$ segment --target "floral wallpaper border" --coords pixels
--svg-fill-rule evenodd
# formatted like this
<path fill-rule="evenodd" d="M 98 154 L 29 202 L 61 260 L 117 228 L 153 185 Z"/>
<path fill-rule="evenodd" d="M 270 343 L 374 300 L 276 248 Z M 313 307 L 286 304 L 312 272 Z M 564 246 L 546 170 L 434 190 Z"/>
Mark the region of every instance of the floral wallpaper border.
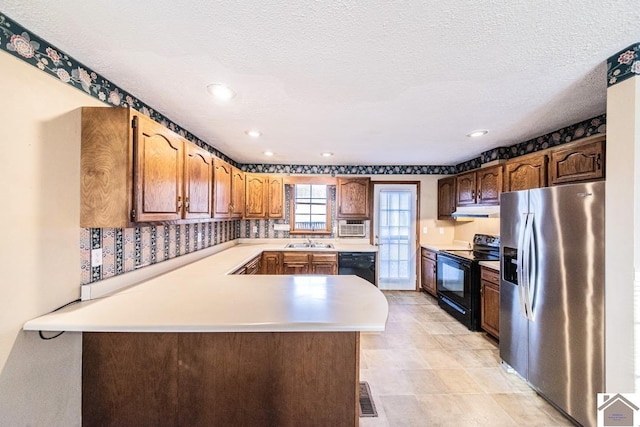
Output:
<path fill-rule="evenodd" d="M 185 129 L 181 127 L 128 92 L 117 86 L 112 82 L 87 67 L 83 64 L 26 29 L 0 12 L 0 49 L 5 51 L 79 90 L 83 91 L 110 106 L 131 107 L 165 126 L 183 137 L 235 166 L 239 166 L 237 162 L 211 146 Z"/>
<path fill-rule="evenodd" d="M 622 50 L 608 58 L 607 63 L 607 81 L 608 87 L 621 82 L 627 79 L 640 74 L 640 43 L 636 43 Z"/>
<path fill-rule="evenodd" d="M 498 147 L 482 153 L 480 157 L 456 165 L 456 173 L 463 172 L 479 168 L 482 164 L 501 159 L 508 159 L 517 157 L 563 144 L 571 142 L 597 134 L 606 133 L 606 114 L 604 114 L 568 126 L 538 137 L 506 147 Z"/>
<path fill-rule="evenodd" d="M 478 168 L 483 164 L 498 159 L 508 159 L 605 131 L 605 115 L 599 116 L 533 139 L 506 147 L 498 147 L 483 153 L 478 157 L 453 166 L 423 165 L 305 165 L 283 164 L 240 164 L 189 132 L 129 93 L 23 27 L 0 12 L 0 49 L 38 68 L 63 82 L 83 91 L 110 106 L 132 107 L 215 155 L 247 172 L 258 173 L 378 175 L 393 175 L 454 174 Z M 640 42 L 609 58 L 609 85 L 621 81 L 640 72 L 640 63 L 639 58 Z"/>

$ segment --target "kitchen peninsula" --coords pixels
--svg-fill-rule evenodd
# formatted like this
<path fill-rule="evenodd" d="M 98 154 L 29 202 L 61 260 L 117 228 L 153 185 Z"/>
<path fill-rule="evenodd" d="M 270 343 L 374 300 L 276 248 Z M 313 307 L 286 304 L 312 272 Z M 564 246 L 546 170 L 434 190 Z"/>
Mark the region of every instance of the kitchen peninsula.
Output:
<path fill-rule="evenodd" d="M 355 276 L 273 275 L 246 276 L 225 274 L 274 245 L 236 245 L 231 248 L 125 289 L 106 297 L 75 304 L 25 323 L 24 330 L 83 332 L 82 416 L 84 425 L 110 424 L 109 420 L 126 425 L 295 425 L 322 425 L 351 426 L 358 425 L 359 331 L 383 331 L 388 313 L 387 300 L 375 286 Z"/>

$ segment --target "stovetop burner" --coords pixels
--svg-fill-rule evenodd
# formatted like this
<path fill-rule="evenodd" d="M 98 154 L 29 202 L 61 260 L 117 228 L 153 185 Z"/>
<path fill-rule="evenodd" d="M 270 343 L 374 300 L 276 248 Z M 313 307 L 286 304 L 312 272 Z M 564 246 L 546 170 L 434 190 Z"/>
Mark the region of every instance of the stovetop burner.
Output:
<path fill-rule="evenodd" d="M 474 262 L 477 261 L 492 261 L 499 260 L 500 240 L 499 236 L 493 236 L 481 234 L 476 234 L 474 237 L 473 249 L 465 250 L 446 250 L 441 252 L 451 255 L 451 256 Z"/>

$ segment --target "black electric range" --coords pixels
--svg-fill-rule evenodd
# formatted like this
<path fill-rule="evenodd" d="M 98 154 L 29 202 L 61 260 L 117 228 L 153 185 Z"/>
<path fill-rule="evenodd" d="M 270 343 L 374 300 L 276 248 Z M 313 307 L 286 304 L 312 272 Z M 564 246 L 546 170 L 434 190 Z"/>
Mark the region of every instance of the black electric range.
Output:
<path fill-rule="evenodd" d="M 480 261 L 494 261 L 499 260 L 500 240 L 498 236 L 475 234 L 473 242 L 473 249 L 467 250 L 447 250 L 438 252 L 437 265 L 437 292 L 439 306 L 449 313 L 472 331 L 480 330 Z"/>

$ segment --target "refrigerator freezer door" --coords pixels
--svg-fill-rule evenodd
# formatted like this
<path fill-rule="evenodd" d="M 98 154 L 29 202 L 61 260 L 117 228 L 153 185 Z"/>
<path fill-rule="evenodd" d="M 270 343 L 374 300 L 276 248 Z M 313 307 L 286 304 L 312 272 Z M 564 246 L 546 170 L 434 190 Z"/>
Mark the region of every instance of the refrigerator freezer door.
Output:
<path fill-rule="evenodd" d="M 554 187 L 530 191 L 530 210 L 533 216 L 533 230 L 536 248 L 535 259 L 537 278 L 531 285 L 531 304 L 534 320 L 529 323 L 529 353 L 528 380 L 534 388 L 583 425 L 596 425 L 597 392 L 604 392 L 604 182 Z"/>
<path fill-rule="evenodd" d="M 505 279 L 511 275 L 512 277 L 521 276 L 507 273 L 513 271 L 513 260 L 518 266 L 523 253 L 518 252 L 515 260 L 512 254 L 522 243 L 521 234 L 524 230 L 528 211 L 528 191 L 502 193 L 500 206 L 501 210 L 500 220 L 501 238 L 501 260 L 503 264 L 501 268 L 500 293 L 500 358 L 526 379 L 528 371 L 528 331 L 526 314 L 524 310 L 524 302 L 522 298 L 522 284 L 519 279 L 517 284 Z"/>

